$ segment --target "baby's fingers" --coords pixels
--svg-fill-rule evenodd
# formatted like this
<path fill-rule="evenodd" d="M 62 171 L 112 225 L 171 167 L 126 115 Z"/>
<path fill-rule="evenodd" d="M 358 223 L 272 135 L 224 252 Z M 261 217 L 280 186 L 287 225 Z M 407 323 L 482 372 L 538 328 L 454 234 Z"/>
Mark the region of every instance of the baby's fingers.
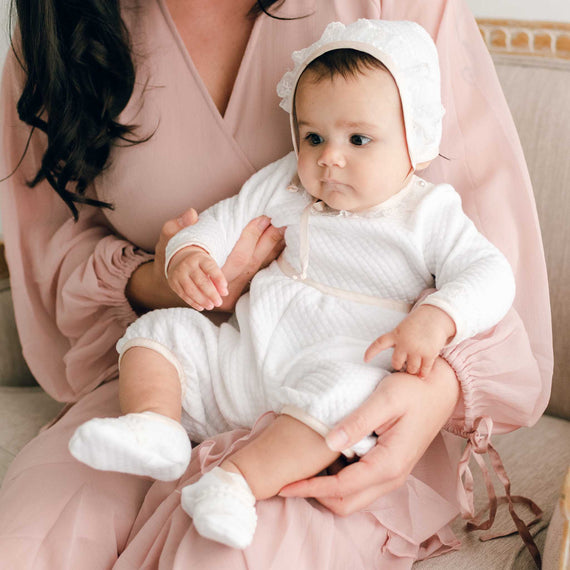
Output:
<path fill-rule="evenodd" d="M 222 301 L 217 292 L 208 275 L 204 273 L 200 266 L 191 270 L 193 271 L 177 281 L 178 288 L 174 289 L 177 294 L 187 303 L 198 311 L 211 310 L 215 307 L 215 302 Z"/>
<path fill-rule="evenodd" d="M 367 349 L 364 356 L 364 361 L 368 362 L 378 354 L 383 351 L 394 346 L 395 342 L 393 336 L 390 334 L 385 334 L 376 339 Z"/>
<path fill-rule="evenodd" d="M 199 311 L 203 311 L 205 307 L 209 302 L 194 283 L 191 278 L 187 277 L 187 278 L 179 280 L 173 282 L 172 288 L 179 297 L 186 303 L 193 308 Z"/>
<path fill-rule="evenodd" d="M 222 302 L 221 296 L 225 296 L 228 295 L 228 286 L 226 278 L 223 272 L 212 258 L 209 258 L 200 264 L 202 269 L 213 285 L 213 289 L 209 287 L 207 291 L 203 292 L 214 293 L 209 295 L 209 296 L 214 302 L 216 306 L 220 306 Z"/>
<path fill-rule="evenodd" d="M 396 370 L 402 370 L 407 360 L 408 356 L 406 352 L 396 348 L 394 351 L 392 358 L 392 367 Z"/>
<path fill-rule="evenodd" d="M 422 359 L 420 355 L 414 354 L 408 354 L 407 359 L 406 372 L 410 374 L 415 375 L 419 373 L 421 369 L 422 363 Z"/>
<path fill-rule="evenodd" d="M 436 357 L 432 358 L 423 358 L 421 367 L 418 376 L 421 378 L 426 378 L 430 373 L 432 369 L 436 359 Z"/>
<path fill-rule="evenodd" d="M 199 292 L 200 297 L 196 297 L 196 300 L 207 310 L 212 310 L 215 306 L 219 306 L 222 304 L 222 300 L 208 273 L 201 266 L 199 270 L 196 271 L 190 276 L 194 286 Z"/>

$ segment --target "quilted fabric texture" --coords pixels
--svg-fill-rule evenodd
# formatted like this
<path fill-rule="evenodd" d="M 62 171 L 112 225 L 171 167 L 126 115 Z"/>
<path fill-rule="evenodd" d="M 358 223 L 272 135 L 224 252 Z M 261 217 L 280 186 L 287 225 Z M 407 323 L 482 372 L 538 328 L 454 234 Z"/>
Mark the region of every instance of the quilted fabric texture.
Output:
<path fill-rule="evenodd" d="M 442 131 L 442 119 L 445 111 L 441 103 L 440 86 L 440 74 L 436 46 L 426 30 L 414 22 L 361 19 L 347 26 L 339 22 L 333 22 L 328 25 L 319 40 L 310 46 L 292 54 L 294 68 L 283 76 L 277 87 L 277 93 L 282 99 L 280 106 L 288 112 L 292 113 L 295 91 L 299 79 L 309 63 L 326 52 L 338 49 L 349 48 L 368 53 L 383 63 L 391 73 L 399 89 L 403 110 L 409 154 L 414 167 L 419 164 L 434 159 L 438 154 Z"/>
<path fill-rule="evenodd" d="M 459 196 L 449 185 L 432 185 L 414 176 L 409 185 L 387 201 L 358 214 L 319 207 L 305 191 L 289 185 L 296 172 L 296 159 L 293 152 L 254 175 L 236 196 L 219 203 L 201 214 L 198 223 L 179 232 L 167 246 L 167 259 L 182 246 L 199 243 L 207 248 L 221 267 L 247 222 L 265 213 L 276 226 L 286 226 L 284 258 L 298 273 L 295 279 L 284 275 L 277 262 L 254 276 L 249 293 L 240 299 L 236 308 L 237 328 L 226 323 L 219 330 L 200 314 L 184 308 L 150 313 L 131 326 L 117 348 L 142 336 L 169 347 L 183 370 L 184 399 L 191 430 L 205 430 L 195 434 L 201 439 L 225 427 L 250 426 L 260 414 L 268 410 L 280 411 L 285 404 L 296 407 L 330 427 L 365 399 L 389 369 L 390 351 L 384 352 L 368 365 L 362 361 L 366 348 L 377 336 L 394 328 L 406 314 L 328 294 L 304 283 L 301 274 L 302 259 L 306 265 L 306 277 L 332 288 L 400 301 L 414 302 L 423 290 L 436 284 L 439 290 L 424 300 L 446 310 L 457 323 L 456 343 L 495 324 L 506 313 L 513 299 L 514 281 L 508 262 L 476 229 L 462 211 Z"/>

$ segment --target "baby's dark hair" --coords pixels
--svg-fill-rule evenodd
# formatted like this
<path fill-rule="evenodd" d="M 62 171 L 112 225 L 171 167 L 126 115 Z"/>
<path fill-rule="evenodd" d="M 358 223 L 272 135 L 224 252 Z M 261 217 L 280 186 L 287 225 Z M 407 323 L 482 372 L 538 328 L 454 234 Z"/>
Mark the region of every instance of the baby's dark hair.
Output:
<path fill-rule="evenodd" d="M 331 80 L 339 75 L 345 79 L 354 78 L 368 70 L 381 70 L 388 71 L 385 65 L 373 56 L 365 52 L 350 48 L 342 48 L 326 52 L 311 62 L 306 68 L 303 73 L 310 71 L 314 81 L 319 82 L 327 78 Z"/>

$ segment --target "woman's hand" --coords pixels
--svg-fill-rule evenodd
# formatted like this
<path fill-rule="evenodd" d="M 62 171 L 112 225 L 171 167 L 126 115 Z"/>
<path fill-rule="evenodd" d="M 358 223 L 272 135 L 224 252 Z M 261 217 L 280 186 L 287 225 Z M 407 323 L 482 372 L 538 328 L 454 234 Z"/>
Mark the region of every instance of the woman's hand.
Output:
<path fill-rule="evenodd" d="M 334 450 L 344 450 L 374 431 L 379 436 L 376 446 L 358 461 L 347 466 L 334 475 L 314 478 L 296 482 L 283 488 L 279 495 L 286 497 L 314 497 L 337 515 L 346 516 L 366 507 L 379 497 L 401 486 L 455 409 L 460 393 L 459 384 L 451 367 L 439 357 L 426 380 L 404 373 L 394 373 L 384 378 L 366 402 L 336 426 L 327 436 L 327 444 Z"/>
<path fill-rule="evenodd" d="M 270 219 L 266 216 L 261 216 L 250 221 L 244 229 L 222 268 L 228 283 L 228 295 L 223 297 L 223 304 L 215 310 L 232 312 L 238 299 L 248 288 L 250 281 L 259 270 L 267 266 L 279 256 L 285 245 L 284 236 L 285 228 L 277 228 L 271 225 Z"/>
<path fill-rule="evenodd" d="M 216 310 L 230 312 L 234 309 L 235 304 L 257 271 L 266 266 L 278 256 L 284 247 L 284 228 L 276 228 L 271 225 L 269 218 L 262 216 L 251 221 L 244 229 L 222 269 L 228 282 L 228 295 L 223 297 L 223 303 Z M 147 310 L 180 306 L 188 306 L 169 286 L 164 273 L 166 244 L 180 230 L 195 223 L 198 219 L 198 215 L 194 209 L 189 209 L 179 217 L 168 221 L 164 224 L 155 249 L 155 260 L 139 266 L 133 273 L 126 287 L 126 294 L 133 307 L 141 313 Z"/>

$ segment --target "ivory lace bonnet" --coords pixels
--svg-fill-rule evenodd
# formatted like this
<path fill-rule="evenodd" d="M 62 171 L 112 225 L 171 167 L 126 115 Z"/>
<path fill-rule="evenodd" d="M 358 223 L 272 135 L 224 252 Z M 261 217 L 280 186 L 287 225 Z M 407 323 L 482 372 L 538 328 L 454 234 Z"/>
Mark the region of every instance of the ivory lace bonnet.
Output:
<path fill-rule="evenodd" d="M 292 53 L 294 68 L 283 76 L 277 87 L 277 93 L 282 98 L 280 106 L 290 113 L 294 144 L 296 150 L 296 138 L 294 133 L 293 108 L 296 86 L 303 72 L 310 63 L 323 54 L 332 50 L 348 48 L 367 53 L 379 60 L 391 73 L 399 90 L 403 111 L 408 150 L 413 167 L 433 159 L 439 154 L 444 109 L 441 103 L 440 75 L 437 50 L 433 41 L 427 31 L 415 22 L 361 19 L 348 25 L 338 22 L 329 23 L 320 39 L 307 48 Z"/>

